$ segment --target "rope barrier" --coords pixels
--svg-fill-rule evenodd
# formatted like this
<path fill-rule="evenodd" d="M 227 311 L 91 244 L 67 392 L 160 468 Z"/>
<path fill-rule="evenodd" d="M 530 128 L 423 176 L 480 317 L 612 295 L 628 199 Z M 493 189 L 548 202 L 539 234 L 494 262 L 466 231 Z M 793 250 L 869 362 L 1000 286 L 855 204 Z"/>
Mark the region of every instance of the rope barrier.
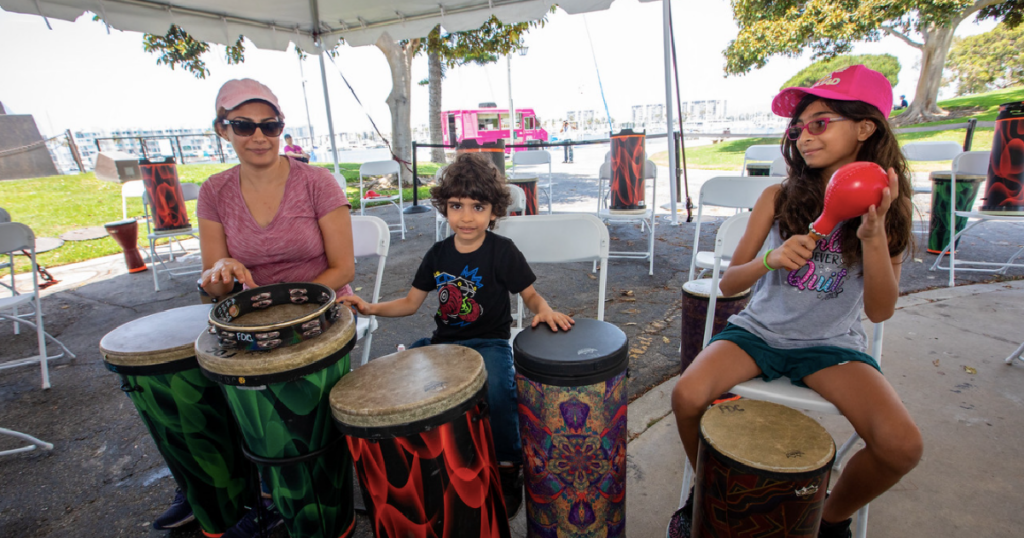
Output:
<path fill-rule="evenodd" d="M 0 150 L 0 157 L 4 157 L 15 154 L 31 150 L 44 145 L 51 141 L 65 136 L 63 133 L 47 139 L 38 141 L 24 146 L 2 150 Z"/>

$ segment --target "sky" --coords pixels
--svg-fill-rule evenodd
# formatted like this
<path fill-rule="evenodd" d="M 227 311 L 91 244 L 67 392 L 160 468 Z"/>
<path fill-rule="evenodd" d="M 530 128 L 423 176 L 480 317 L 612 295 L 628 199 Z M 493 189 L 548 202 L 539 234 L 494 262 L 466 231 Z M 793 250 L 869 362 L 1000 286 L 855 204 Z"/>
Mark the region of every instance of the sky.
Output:
<path fill-rule="evenodd" d="M 242 65 L 226 65 L 222 47 L 215 47 L 204 58 L 212 74 L 199 80 L 186 71 L 156 64 L 157 56 L 142 51 L 142 33 L 110 31 L 87 15 L 72 23 L 52 19 L 50 31 L 41 17 L 0 11 L 0 100 L 10 113 L 33 115 L 43 134 L 89 129 L 209 127 L 217 89 L 228 79 L 250 77 L 267 84 L 278 97 L 289 125 L 302 126 L 307 124 L 300 63 L 293 51 L 260 51 L 249 45 Z M 526 34 L 527 55 L 511 57 L 512 94 L 516 108 L 534 108 L 541 119 L 563 117 L 567 111 L 593 109 L 603 116 L 601 87 L 613 118 L 627 120 L 633 105 L 665 103 L 661 3 L 618 0 L 606 11 L 574 16 L 558 10 L 544 27 Z M 769 111 L 771 99 L 785 81 L 812 62 L 807 54 L 797 58 L 773 57 L 766 67 L 742 76 L 723 77 L 723 51 L 738 32 L 728 0 L 675 1 L 672 6 L 677 47 L 681 100 L 726 99 L 729 113 Z M 340 47 L 336 64 L 326 62 L 326 75 L 336 132 L 370 131 L 368 113 L 387 136 L 390 130 L 390 114 L 385 101 L 392 87 L 385 56 L 375 47 Z M 509 63 L 504 57 L 496 64 L 449 69 L 443 88 L 443 109 L 475 108 L 484 101 L 509 106 Z M 903 66 L 894 93 L 912 98 L 918 77 L 919 51 L 890 36 L 876 43 L 859 43 L 854 54 L 892 53 Z M 326 133 L 327 121 L 318 59 L 310 57 L 303 64 L 310 117 L 317 133 Z M 412 124 L 427 124 L 428 87 L 414 84 L 412 92 Z M 989 31 L 996 23 L 967 20 L 957 30 L 961 36 Z M 427 78 L 427 58 L 422 54 L 413 61 L 413 81 Z M 340 68 L 366 108 L 360 108 L 338 73 Z"/>

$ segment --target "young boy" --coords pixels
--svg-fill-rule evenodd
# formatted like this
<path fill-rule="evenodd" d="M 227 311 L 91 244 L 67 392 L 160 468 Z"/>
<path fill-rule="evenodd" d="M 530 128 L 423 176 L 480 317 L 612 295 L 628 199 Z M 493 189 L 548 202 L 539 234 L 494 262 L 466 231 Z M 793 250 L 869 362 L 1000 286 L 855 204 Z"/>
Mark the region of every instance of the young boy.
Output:
<path fill-rule="evenodd" d="M 520 293 L 525 305 L 535 314 L 531 326 L 546 322 L 553 331 L 569 330 L 574 321 L 569 316 L 553 311 L 533 286 L 535 277 L 524 257 L 511 240 L 490 232 L 499 217 L 504 217 L 511 201 L 507 186 L 492 163 L 479 154 L 460 154 L 446 169 L 438 185 L 431 189 L 432 203 L 446 217 L 454 235 L 434 244 L 424 257 L 406 297 L 373 305 L 355 296 L 340 297 L 340 301 L 357 308 L 360 314 L 388 317 L 400 317 L 414 314 L 431 291 L 437 291 L 439 307 L 435 315 L 436 328 L 432 337 L 418 340 L 409 348 L 435 344 L 459 344 L 474 349 L 483 357 L 488 374 L 488 396 L 491 412 L 491 424 L 509 519 L 517 513 L 522 501 L 521 453 L 512 351 L 509 342 L 511 321 L 510 293 Z"/>

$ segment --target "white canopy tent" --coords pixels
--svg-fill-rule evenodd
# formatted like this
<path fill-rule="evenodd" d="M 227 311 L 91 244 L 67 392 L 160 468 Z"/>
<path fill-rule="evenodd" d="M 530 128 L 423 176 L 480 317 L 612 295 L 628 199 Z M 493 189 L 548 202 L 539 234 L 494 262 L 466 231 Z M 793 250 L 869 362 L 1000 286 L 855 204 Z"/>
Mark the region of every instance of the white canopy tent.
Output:
<path fill-rule="evenodd" d="M 333 49 L 342 38 L 351 46 L 373 45 L 384 33 L 397 40 L 425 37 L 438 23 L 450 32 L 476 29 L 493 15 L 507 23 L 541 19 L 548 11 L 554 0 L 454 0 L 447 4 L 438 0 L 180 0 L 172 2 L 148 0 L 0 0 L 0 9 L 70 21 L 74 21 L 86 11 L 96 13 L 109 25 L 120 30 L 163 35 L 172 23 L 182 28 L 198 40 L 225 45 L 233 44 L 242 34 L 260 49 L 285 50 L 290 42 L 306 51 L 318 50 L 334 161 L 337 169 L 337 153 L 327 87 L 323 51 Z M 664 52 L 667 129 L 669 144 L 671 207 L 673 223 L 677 222 L 677 191 L 675 177 L 675 153 L 672 149 L 673 123 L 670 34 L 668 24 L 669 0 L 663 0 Z M 558 0 L 558 6 L 571 15 L 608 9 L 613 0 Z"/>

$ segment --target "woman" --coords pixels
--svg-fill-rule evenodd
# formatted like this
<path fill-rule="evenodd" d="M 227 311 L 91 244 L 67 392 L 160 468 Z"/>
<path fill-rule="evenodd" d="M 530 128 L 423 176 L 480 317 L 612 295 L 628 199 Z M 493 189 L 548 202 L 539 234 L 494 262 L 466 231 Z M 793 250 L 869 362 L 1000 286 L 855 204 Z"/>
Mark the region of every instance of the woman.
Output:
<path fill-rule="evenodd" d="M 350 294 L 354 271 L 350 205 L 343 190 L 330 172 L 278 155 L 284 116 L 273 93 L 266 87 L 251 78 L 226 82 L 217 96 L 214 126 L 217 134 L 232 144 L 240 160 L 240 165 L 210 177 L 201 188 L 197 209 L 203 265 L 201 285 L 209 295 L 219 297 L 230 294 L 236 281 L 247 287 L 284 282 L 313 282 L 326 285 L 345 295 Z"/>
<path fill-rule="evenodd" d="M 343 189 L 328 171 L 278 154 L 285 119 L 276 97 L 269 88 L 252 79 L 230 80 L 222 86 L 216 99 L 215 132 L 231 144 L 239 158 L 239 165 L 210 177 L 201 187 L 197 208 L 203 266 L 201 286 L 212 297 L 222 297 L 234 291 L 236 286 L 252 287 L 283 282 L 313 282 L 329 286 L 341 296 L 352 294 L 350 284 L 354 276 L 353 238 L 349 204 Z M 223 538 L 247 538 L 256 534 L 261 526 L 268 530 L 282 523 L 281 514 L 265 499 L 263 510 L 257 507 L 225 534 Z"/>

